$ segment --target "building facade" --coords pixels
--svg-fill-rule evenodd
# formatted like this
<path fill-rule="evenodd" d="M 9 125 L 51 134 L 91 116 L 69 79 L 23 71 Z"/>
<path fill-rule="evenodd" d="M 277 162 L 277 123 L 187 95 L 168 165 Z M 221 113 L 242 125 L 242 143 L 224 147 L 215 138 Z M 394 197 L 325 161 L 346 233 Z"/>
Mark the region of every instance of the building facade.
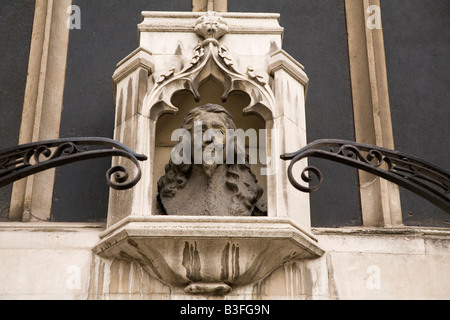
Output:
<path fill-rule="evenodd" d="M 4 2 L 0 8 L 0 49 L 4 55 L 0 83 L 0 149 L 33 142 L 60 138 L 109 137 L 150 158 L 142 163 L 142 176 L 137 185 L 128 190 L 111 190 L 103 178 L 111 164 L 111 158 L 91 160 L 58 167 L 27 177 L 0 189 L 0 295 L 2 299 L 351 299 L 449 299 L 450 278 L 445 271 L 450 262 L 449 213 L 381 177 L 321 159 L 308 159 L 309 164 L 320 168 L 325 179 L 319 191 L 309 194 L 293 189 L 287 178 L 287 163 L 278 158 L 281 153 L 293 152 L 318 139 L 343 139 L 405 152 L 447 169 L 449 163 L 448 112 L 448 37 L 449 4 L 445 1 L 324 0 L 318 1 L 141 1 L 26 0 Z M 246 129 L 270 129 L 280 135 L 279 143 L 265 146 L 277 155 L 278 170 L 272 175 L 257 174 L 268 204 L 267 217 L 233 218 L 166 217 L 158 214 L 156 185 L 174 146 L 169 134 L 179 126 L 185 113 L 197 105 L 211 102 L 223 104 L 233 115 L 237 126 Z M 223 34 L 209 34 L 208 23 L 224 28 Z M 185 256 L 199 257 L 201 267 Z M 208 278 L 204 271 L 221 274 Z M 198 267 L 201 277 L 191 276 Z"/>

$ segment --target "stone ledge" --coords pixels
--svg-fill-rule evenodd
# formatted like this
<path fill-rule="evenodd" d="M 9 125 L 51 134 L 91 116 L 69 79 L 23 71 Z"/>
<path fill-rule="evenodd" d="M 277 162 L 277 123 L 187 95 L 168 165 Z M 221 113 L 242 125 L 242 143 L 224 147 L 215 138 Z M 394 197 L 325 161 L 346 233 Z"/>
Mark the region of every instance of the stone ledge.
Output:
<path fill-rule="evenodd" d="M 54 250 L 80 250 L 90 252 L 92 248 L 98 241 L 98 234 L 104 230 L 106 224 L 96 223 L 43 223 L 45 222 L 27 223 L 12 222 L 8 223 L 0 223 L 0 251 L 6 252 L 9 251 L 23 254 L 23 252 L 32 252 Z"/>
<path fill-rule="evenodd" d="M 438 228 L 402 227 L 390 228 L 374 228 L 352 227 L 334 229 L 330 228 L 316 228 L 311 231 L 320 239 L 321 244 L 328 252 L 355 253 L 390 255 L 424 256 L 429 254 L 448 255 L 450 246 L 450 230 Z"/>
<path fill-rule="evenodd" d="M 284 263 L 291 260 L 313 259 L 321 257 L 324 252 L 318 245 L 316 239 L 304 232 L 288 219 L 281 218 L 201 217 L 169 216 L 155 216 L 151 217 L 130 217 L 108 229 L 100 235 L 101 241 L 92 251 L 104 258 L 115 258 L 133 261 L 139 261 L 150 275 L 171 286 L 185 287 L 188 293 L 196 293 L 191 290 L 198 290 L 197 294 L 227 294 L 235 287 L 258 282 Z"/>
<path fill-rule="evenodd" d="M 354 227 L 332 228 L 312 228 L 312 233 L 315 235 L 380 235 L 398 235 L 421 236 L 441 236 L 450 237 L 450 229 L 442 228 L 420 227 L 408 227 L 389 227 L 385 228 L 367 227 Z"/>
<path fill-rule="evenodd" d="M 35 232 L 41 231 L 46 232 L 44 231 L 62 230 L 67 231 L 70 229 L 104 229 L 106 224 L 104 223 L 75 223 L 53 222 L 0 222 L 0 231 L 22 230 L 37 231 Z"/>
<path fill-rule="evenodd" d="M 273 224 L 288 224 L 312 240 L 316 242 L 318 241 L 313 234 L 307 232 L 295 224 L 291 219 L 287 218 L 255 217 L 232 217 L 210 216 L 172 216 L 156 215 L 154 216 L 130 216 L 113 225 L 99 235 L 101 239 L 107 236 L 111 236 L 119 229 L 131 223 L 136 223 L 151 222 L 152 224 L 151 228 L 155 228 L 162 223 L 164 228 L 166 223 L 172 223 L 174 227 L 182 228 L 186 228 L 194 226 L 198 226 L 199 223 L 211 223 L 210 226 L 214 223 L 220 226 L 224 223 L 233 224 L 241 228 L 253 230 L 255 228 L 255 224 L 260 225 L 262 224 L 266 226 Z M 184 223 L 181 226 L 180 223 Z"/>
<path fill-rule="evenodd" d="M 279 25 L 279 19 L 280 15 L 276 13 L 242 13 L 218 12 L 217 15 L 225 19 L 229 28 L 229 34 L 273 34 L 282 35 L 285 29 Z M 198 18 L 207 14 L 206 12 L 170 12 L 144 11 L 142 14 L 143 22 L 138 26 L 140 31 L 167 32 L 192 32 Z"/>

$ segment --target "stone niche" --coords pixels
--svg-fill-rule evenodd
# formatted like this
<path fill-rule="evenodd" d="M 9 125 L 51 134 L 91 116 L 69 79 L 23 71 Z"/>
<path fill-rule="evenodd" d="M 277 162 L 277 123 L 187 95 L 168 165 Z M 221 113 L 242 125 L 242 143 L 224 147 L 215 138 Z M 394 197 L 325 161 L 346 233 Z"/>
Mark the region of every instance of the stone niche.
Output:
<path fill-rule="evenodd" d="M 279 14 L 240 13 L 142 12 L 143 22 L 138 26 L 140 43 L 138 48 L 119 63 L 113 77 L 116 106 L 116 118 L 114 138 L 137 152 L 148 156 L 148 160 L 142 163 L 142 179 L 133 189 L 119 191 L 111 190 L 107 226 L 94 252 L 105 258 L 117 258 L 139 262 L 149 274 L 170 286 L 182 287 L 189 294 L 228 294 L 235 286 L 244 286 L 260 281 L 285 262 L 294 259 L 314 259 L 324 253 L 310 232 L 310 218 L 309 195 L 298 192 L 288 182 L 286 170 L 288 164 L 280 159 L 280 154 L 295 151 L 306 145 L 305 106 L 308 79 L 302 66 L 281 49 L 283 29 L 279 24 Z M 266 216 L 244 217 L 207 215 L 202 216 L 164 215 L 158 199 L 157 181 L 163 176 L 173 148 L 178 142 L 171 139 L 172 132 L 181 126 L 187 113 L 194 108 L 207 103 L 220 104 L 232 115 L 237 128 L 265 132 L 266 136 L 258 135 L 257 144 L 248 142 L 245 146 L 248 153 L 256 150 L 259 155 L 268 155 L 265 159 L 250 165 L 263 191 L 262 199 L 267 203 Z M 118 159 L 112 164 L 127 167 L 126 160 Z M 305 159 L 300 165 L 298 171 L 307 166 Z"/>

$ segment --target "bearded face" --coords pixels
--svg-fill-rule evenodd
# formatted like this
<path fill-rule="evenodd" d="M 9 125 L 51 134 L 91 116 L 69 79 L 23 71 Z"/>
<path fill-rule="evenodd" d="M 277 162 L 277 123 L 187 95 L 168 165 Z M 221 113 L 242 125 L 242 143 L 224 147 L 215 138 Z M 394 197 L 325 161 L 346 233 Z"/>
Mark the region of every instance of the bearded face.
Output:
<path fill-rule="evenodd" d="M 214 113 L 203 113 L 196 117 L 194 124 L 190 130 L 192 147 L 192 159 L 195 164 L 195 153 L 200 154 L 201 156 L 201 164 L 205 173 L 209 177 L 211 177 L 219 164 L 225 163 L 225 156 L 226 132 L 228 126 L 222 115 Z"/>
<path fill-rule="evenodd" d="M 186 162 L 171 159 L 165 168 L 166 173 L 158 182 L 158 200 L 165 215 L 195 215 L 238 216 L 266 215 L 266 211 L 260 210 L 266 207 L 261 199 L 263 191 L 261 187 L 257 185 L 257 181 L 248 164 L 245 152 L 236 142 L 236 137 L 232 134 L 226 134 L 236 130 L 231 114 L 220 105 L 209 104 L 192 109 L 186 116 L 183 123 L 183 135 L 188 134 L 192 145 L 184 146 L 180 149 L 175 149 L 174 153 Z M 228 158 L 234 159 L 242 154 L 245 160 L 242 164 L 238 162 L 227 163 Z M 186 152 L 189 148 L 190 155 Z"/>

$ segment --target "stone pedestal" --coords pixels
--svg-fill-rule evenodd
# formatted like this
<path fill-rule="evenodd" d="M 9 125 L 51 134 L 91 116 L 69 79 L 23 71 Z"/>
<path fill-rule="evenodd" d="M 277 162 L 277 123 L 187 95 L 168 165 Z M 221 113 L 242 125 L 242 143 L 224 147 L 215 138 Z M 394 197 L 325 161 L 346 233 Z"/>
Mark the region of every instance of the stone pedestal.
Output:
<path fill-rule="evenodd" d="M 131 261 L 139 261 L 146 271 L 155 278 L 170 286 L 183 287 L 186 293 L 206 295 L 224 295 L 230 293 L 233 288 L 259 282 L 284 263 L 294 259 L 311 259 L 319 257 L 323 254 L 323 250 L 319 248 L 315 239 L 286 218 L 267 218 L 263 219 L 222 217 L 206 217 L 154 216 L 152 217 L 129 217 L 101 235 L 102 239 L 93 251 L 103 258 L 119 258 Z"/>

